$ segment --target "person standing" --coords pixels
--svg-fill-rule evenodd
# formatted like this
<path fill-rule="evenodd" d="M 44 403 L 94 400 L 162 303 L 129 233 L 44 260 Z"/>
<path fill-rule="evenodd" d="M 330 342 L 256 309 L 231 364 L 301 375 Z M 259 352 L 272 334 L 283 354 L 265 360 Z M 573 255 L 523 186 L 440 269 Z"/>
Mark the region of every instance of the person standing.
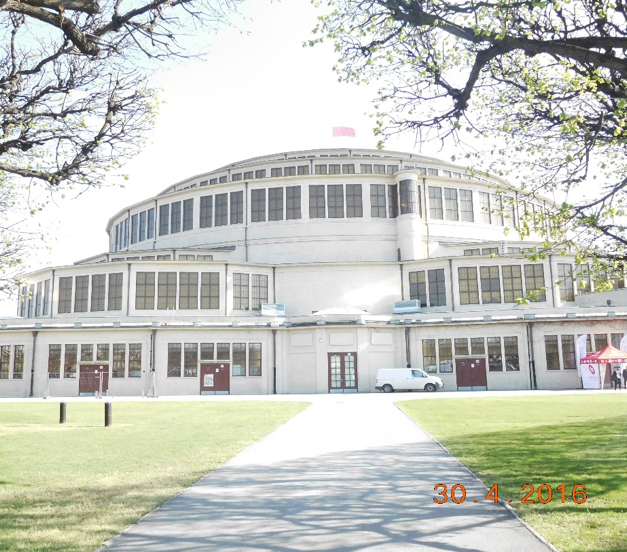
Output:
<path fill-rule="evenodd" d="M 621 378 L 618 369 L 614 369 L 614 371 L 611 378 L 613 383 L 614 383 L 614 389 L 617 390 L 621 388 Z"/>
<path fill-rule="evenodd" d="M 627 388 L 627 364 L 622 371 L 623 381 L 623 386 L 626 390 Z"/>

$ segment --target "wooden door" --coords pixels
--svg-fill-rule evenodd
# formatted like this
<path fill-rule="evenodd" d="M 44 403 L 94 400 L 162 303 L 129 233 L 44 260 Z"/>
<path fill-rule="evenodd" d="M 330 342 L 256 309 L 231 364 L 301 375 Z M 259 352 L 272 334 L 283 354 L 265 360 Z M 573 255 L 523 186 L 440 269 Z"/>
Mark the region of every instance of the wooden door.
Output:
<path fill-rule="evenodd" d="M 484 358 L 475 359 L 460 359 L 456 359 L 457 386 L 458 390 L 487 390 L 486 362 Z"/>
<path fill-rule="evenodd" d="M 79 370 L 79 395 L 92 395 L 100 391 L 100 385 L 101 373 L 102 375 L 102 394 L 108 393 L 109 365 L 80 365 Z"/>
<path fill-rule="evenodd" d="M 228 363 L 202 363 L 200 369 L 200 394 L 230 394 L 230 367 Z"/>
<path fill-rule="evenodd" d="M 347 353 L 328 353 L 329 393 L 338 393 L 357 392 L 357 368 L 356 353 L 351 352 Z"/>

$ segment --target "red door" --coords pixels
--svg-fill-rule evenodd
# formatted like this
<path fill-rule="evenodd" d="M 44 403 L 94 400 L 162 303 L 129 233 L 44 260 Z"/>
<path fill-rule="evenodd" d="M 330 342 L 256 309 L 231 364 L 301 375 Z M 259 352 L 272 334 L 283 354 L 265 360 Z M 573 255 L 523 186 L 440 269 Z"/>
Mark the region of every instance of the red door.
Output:
<path fill-rule="evenodd" d="M 456 359 L 457 386 L 458 390 L 487 390 L 486 361 L 482 357 L 481 359 Z"/>
<path fill-rule="evenodd" d="M 100 392 L 105 395 L 108 391 L 109 367 L 108 365 L 80 365 L 79 384 L 79 395 L 93 395 Z"/>
<path fill-rule="evenodd" d="M 357 372 L 356 353 L 328 353 L 329 389 L 329 393 L 338 393 L 357 392 Z"/>
<path fill-rule="evenodd" d="M 230 394 L 230 371 L 228 363 L 202 363 L 200 370 L 200 394 Z"/>

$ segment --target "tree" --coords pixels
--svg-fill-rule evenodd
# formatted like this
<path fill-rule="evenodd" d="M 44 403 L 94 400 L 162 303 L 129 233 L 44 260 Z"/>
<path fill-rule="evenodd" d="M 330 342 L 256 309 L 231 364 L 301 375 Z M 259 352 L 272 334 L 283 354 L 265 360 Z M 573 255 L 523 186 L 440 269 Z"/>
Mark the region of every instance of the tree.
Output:
<path fill-rule="evenodd" d="M 36 184 L 51 192 L 71 187 L 99 187 L 107 176 L 140 150 L 158 109 L 155 94 L 148 84 L 149 73 L 159 62 L 192 55 L 180 40 L 185 30 L 195 27 L 212 29 L 224 22 L 242 0 L 106 0 L 100 3 L 96 0 L 0 0 L 0 192 L 4 216 L 8 220 L 15 204 L 24 200 L 24 189 Z M 0 242 L 6 246 L 0 256 L 0 277 L 19 262 L 24 252 L 15 221 L 0 225 Z M 40 207 L 28 205 L 32 212 Z"/>
<path fill-rule="evenodd" d="M 625 226 L 627 190 L 627 4 L 622 0 L 329 0 L 329 12 L 321 17 L 311 44 L 331 39 L 340 57 L 336 70 L 341 80 L 359 83 L 383 81 L 376 100 L 377 133 L 384 139 L 397 132 L 414 131 L 418 140 L 439 139 L 444 144 L 453 139 L 471 164 L 490 157 L 489 169 L 495 174 L 503 175 L 530 196 L 541 193 L 555 198 L 558 206 L 543 219 L 532 213 L 525 213 L 520 230 L 523 236 L 538 231 L 545 240 L 533 255 L 554 251 L 576 250 L 578 262 L 592 261 L 596 281 L 607 287 L 612 276 L 624 272 L 627 249 Z"/>

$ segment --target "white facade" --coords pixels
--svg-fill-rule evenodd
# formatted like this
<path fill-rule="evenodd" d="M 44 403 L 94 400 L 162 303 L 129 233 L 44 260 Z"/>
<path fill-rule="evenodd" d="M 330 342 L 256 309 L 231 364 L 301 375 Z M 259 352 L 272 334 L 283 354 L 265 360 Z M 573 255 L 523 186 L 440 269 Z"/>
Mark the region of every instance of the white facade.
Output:
<path fill-rule="evenodd" d="M 434 159 L 396 152 L 339 149 L 285 153 L 243 161 L 178 183 L 145 201 L 121 210 L 108 221 L 110 251 L 68 266 L 42 269 L 25 277 L 17 317 L 0 321 L 0 396 L 65 396 L 92 393 L 97 382 L 111 395 L 230 393 L 235 394 L 373 392 L 377 368 L 416 366 L 441 377 L 447 389 L 486 389 L 577 388 L 581 383 L 573 363 L 576 336 L 589 333 L 591 351 L 619 341 L 627 331 L 627 299 L 623 288 L 601 294 L 579 294 L 567 277 L 575 267 L 573 257 L 558 255 L 533 264 L 520 253 L 534 243 L 519 241 L 515 228 L 523 211 L 551 208 L 544 200 L 527 201 L 504 182 Z M 415 299 L 421 307 L 411 314 L 394 314 L 395 303 Z M 262 310 L 262 304 L 284 304 L 285 317 Z M 534 290 L 540 295 L 528 305 L 517 305 L 517 299 Z"/>

